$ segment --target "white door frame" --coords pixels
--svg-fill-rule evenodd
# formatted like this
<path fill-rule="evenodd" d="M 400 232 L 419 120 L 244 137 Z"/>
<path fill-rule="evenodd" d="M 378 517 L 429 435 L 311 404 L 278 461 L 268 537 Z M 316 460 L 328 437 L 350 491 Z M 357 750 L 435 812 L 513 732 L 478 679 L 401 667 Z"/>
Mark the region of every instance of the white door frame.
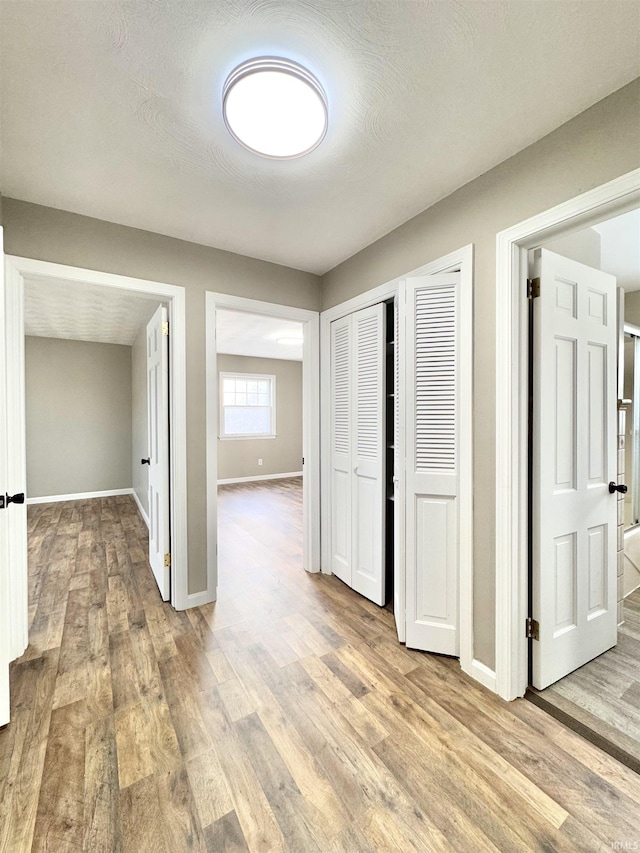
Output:
<path fill-rule="evenodd" d="M 12 614 L 14 607 L 11 585 L 12 578 L 10 554 L 9 515 L 5 506 L 0 517 L 0 726 L 6 725 L 10 720 L 10 688 L 9 665 L 14 656 L 15 639 L 12 635 L 14 630 L 20 630 L 12 624 Z M 0 270 L 0 495 L 9 490 L 9 463 L 7 451 L 7 426 L 8 396 L 7 381 L 8 377 L 5 363 L 7 325 L 5 312 L 6 306 L 5 271 L 4 264 Z M 0 257 L 2 256 L 3 240 L 3 229 L 0 225 Z"/>
<path fill-rule="evenodd" d="M 302 377 L 303 411 L 303 566 L 310 573 L 318 572 L 320 568 L 320 489 L 319 466 L 320 439 L 319 418 L 319 314 L 315 311 L 226 294 L 207 291 L 206 296 L 206 461 L 207 505 L 207 588 L 211 601 L 216 599 L 218 578 L 217 559 L 217 440 L 219 429 L 219 399 L 216 336 L 216 309 L 221 308 L 300 322 L 304 332 Z"/>
<path fill-rule="evenodd" d="M 12 366 L 12 380 L 16 386 L 20 402 L 12 414 L 14 418 L 12 435 L 20 437 L 22 449 L 20 464 L 26 459 L 24 414 L 25 400 L 24 369 L 24 276 L 32 275 L 109 287 L 147 298 L 167 302 L 170 328 L 170 412 L 171 447 L 170 460 L 171 494 L 171 603 L 178 611 L 199 604 L 188 591 L 186 447 L 186 346 L 185 287 L 15 256 L 6 256 L 8 301 L 14 318 L 19 318 L 19 328 L 14 339 L 21 341 L 20 357 Z M 26 553 L 24 565 L 15 568 L 27 576 Z"/>
<path fill-rule="evenodd" d="M 496 333 L 496 587 L 495 634 L 496 656 L 496 692 L 503 698 L 509 700 L 525 695 L 528 679 L 528 642 L 525 636 L 525 622 L 528 612 L 528 485 L 527 472 L 528 420 L 528 312 L 526 288 L 528 250 L 578 227 L 588 227 L 606 217 L 618 215 L 640 205 L 640 168 L 622 176 L 507 229 L 497 234 Z"/>
<path fill-rule="evenodd" d="M 398 296 L 401 282 L 412 276 L 429 275 L 460 270 L 461 278 L 471 293 L 473 286 L 473 243 L 322 312 L 321 317 L 321 444 L 322 540 L 322 571 L 331 575 L 331 541 L 330 537 L 331 497 L 330 342 L 330 325 L 332 321 L 366 307 Z M 483 683 L 487 680 L 486 667 L 473 659 L 473 476 L 472 453 L 472 396 L 473 356 L 472 347 L 463 345 L 472 341 L 472 310 L 466 315 L 462 311 L 460 331 L 463 348 L 461 353 L 460 468 L 460 575 L 459 602 L 460 624 L 460 663 L 464 671 Z M 404 547 L 401 540 L 399 578 L 401 590 L 406 588 L 406 573 Z M 403 493 L 405 486 L 404 461 L 401 457 L 398 488 Z M 405 426 L 404 413 L 401 408 L 399 430 L 403 447 Z M 403 351 L 400 345 L 400 378 L 402 382 L 405 373 Z M 405 616 L 403 612 L 399 628 L 404 636 Z M 407 600 L 403 593 L 400 599 Z"/>

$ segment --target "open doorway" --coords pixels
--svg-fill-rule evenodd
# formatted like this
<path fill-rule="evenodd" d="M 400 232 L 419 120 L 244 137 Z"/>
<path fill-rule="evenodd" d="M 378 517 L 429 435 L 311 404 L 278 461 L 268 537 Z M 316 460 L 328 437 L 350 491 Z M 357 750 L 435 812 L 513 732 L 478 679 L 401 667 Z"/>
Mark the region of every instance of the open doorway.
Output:
<path fill-rule="evenodd" d="M 320 567 L 319 481 L 319 316 L 316 312 L 223 294 L 206 293 L 207 387 L 206 403 L 207 423 L 207 532 L 208 585 L 211 601 L 218 598 L 219 558 L 225 543 L 218 537 L 228 508 L 241 504 L 246 494 L 261 492 L 265 500 L 279 492 L 285 507 L 278 518 L 282 523 L 290 510 L 293 528 L 283 534 L 285 541 L 301 542 L 301 559 L 297 560 L 295 571 L 318 572 Z M 240 533 L 233 545 L 240 548 L 243 540 Z M 219 489 L 225 504 L 219 507 Z M 216 618 L 221 618 L 221 607 L 217 607 Z M 242 522 L 250 529 L 251 521 Z"/>
<path fill-rule="evenodd" d="M 640 332 L 640 209 L 635 209 L 545 242 L 530 252 L 532 405 L 530 474 L 531 502 L 529 697 L 633 767 L 640 770 L 640 572 L 637 568 L 640 539 L 638 521 L 638 428 Z"/>
<path fill-rule="evenodd" d="M 27 479 L 25 406 L 25 287 L 40 284 L 46 297 L 53 297 L 47 322 L 78 315 L 84 325 L 103 322 L 104 329 L 111 326 L 127 327 L 130 319 L 128 305 L 114 318 L 100 303 L 109 296 L 138 299 L 146 311 L 163 303 L 167 306 L 168 323 L 171 331 L 166 348 L 170 355 L 172 368 L 169 380 L 169 414 L 172 439 L 168 463 L 171 486 L 170 498 L 171 574 L 171 602 L 178 610 L 189 606 L 186 538 L 185 345 L 185 295 L 182 287 L 8 255 L 6 259 L 6 301 L 11 321 L 7 326 L 7 366 L 8 406 L 7 431 L 10 461 L 8 481 L 10 492 L 28 496 Z M 11 660 L 21 656 L 28 644 L 27 512 L 24 505 L 9 518 L 9 544 L 12 570 L 9 580 L 9 647 Z M 57 488 L 46 487 L 45 492 L 55 491 L 63 496 L 88 494 L 82 492 L 68 491 L 70 480 L 63 481 L 67 473 L 64 468 L 90 468 L 92 461 L 79 444 L 76 453 L 58 473 L 62 477 Z M 57 454 L 56 443 L 50 440 L 44 453 L 54 458 Z M 145 537 L 136 546 L 146 561 L 147 542 Z M 104 483 L 98 492 L 120 491 L 122 487 L 108 488 Z M 41 327 L 38 337 L 53 334 Z M 155 596 L 157 591 L 153 575 L 151 581 Z M 57 496 L 53 494 L 40 494 L 43 499 Z M 62 341 L 72 346 L 78 341 Z M 87 419 L 87 411 L 78 416 Z"/>
<path fill-rule="evenodd" d="M 128 294 L 106 287 L 73 282 L 63 283 L 45 276 L 24 276 L 24 291 L 26 454 L 27 504 L 44 506 L 29 511 L 29 530 L 45 535 L 48 521 L 55 528 L 66 518 L 75 532 L 81 515 L 116 520 L 120 515 L 136 517 L 135 504 L 149 532 L 143 536 L 143 552 L 136 539 L 135 557 L 148 559 L 162 599 L 171 598 L 170 579 L 168 336 L 167 307 L 154 296 Z M 90 520 L 82 528 L 96 526 Z M 112 538 L 124 538 L 122 530 Z M 75 547 L 83 547 L 79 537 Z"/>
<path fill-rule="evenodd" d="M 268 589 L 295 581 L 295 574 L 303 570 L 303 406 L 302 369 L 304 333 L 301 322 L 223 309 L 216 311 L 217 372 L 219 399 L 217 431 L 218 496 L 218 595 L 227 601 L 246 597 L 246 588 L 259 589 L 268 596 Z"/>

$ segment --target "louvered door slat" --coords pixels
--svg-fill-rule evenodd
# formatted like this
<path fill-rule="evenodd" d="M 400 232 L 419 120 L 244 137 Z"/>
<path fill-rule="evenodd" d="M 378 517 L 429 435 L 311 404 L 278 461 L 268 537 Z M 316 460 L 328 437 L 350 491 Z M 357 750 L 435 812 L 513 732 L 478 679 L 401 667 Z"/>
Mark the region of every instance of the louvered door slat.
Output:
<path fill-rule="evenodd" d="M 331 389 L 331 571 L 351 586 L 352 544 L 352 521 L 351 517 L 352 495 L 352 463 L 351 459 L 352 439 L 352 352 L 351 317 L 346 317 L 331 323 L 330 353 Z"/>
<path fill-rule="evenodd" d="M 421 289 L 415 292 L 415 355 L 416 375 L 415 384 L 416 406 L 415 416 L 416 428 L 416 469 L 420 471 L 437 470 L 455 470 L 456 426 L 455 422 L 456 406 L 455 392 L 456 378 L 456 284 Z"/>
<path fill-rule="evenodd" d="M 405 353 L 407 390 L 406 411 L 406 568 L 407 578 L 406 601 L 406 641 L 408 646 L 453 655 L 458 654 L 458 614 L 457 609 L 458 557 L 458 448 L 459 274 L 409 278 L 406 283 L 406 348 Z"/>

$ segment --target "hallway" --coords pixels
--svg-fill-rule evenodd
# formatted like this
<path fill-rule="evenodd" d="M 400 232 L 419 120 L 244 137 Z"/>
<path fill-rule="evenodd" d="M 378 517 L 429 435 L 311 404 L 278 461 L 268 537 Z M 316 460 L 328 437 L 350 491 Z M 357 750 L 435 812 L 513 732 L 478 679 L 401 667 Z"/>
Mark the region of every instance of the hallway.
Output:
<path fill-rule="evenodd" d="M 12 666 L 13 722 L 0 731 L 0 851 L 18 853 L 30 850 L 153 853 L 192 851 L 401 851 L 409 850 L 590 851 L 609 849 L 613 841 L 637 841 L 640 823 L 640 778 L 526 701 L 506 704 L 461 673 L 457 661 L 405 650 L 395 639 L 392 613 L 367 602 L 333 577 L 306 574 L 301 567 L 300 547 L 288 535 L 299 524 L 295 483 L 268 487 L 274 510 L 266 508 L 259 488 L 227 488 L 220 498 L 220 601 L 179 614 L 161 602 L 145 557 L 147 532 L 131 497 L 29 506 L 32 634 L 28 652 Z M 253 512 L 249 530 L 239 527 L 240 503 Z"/>

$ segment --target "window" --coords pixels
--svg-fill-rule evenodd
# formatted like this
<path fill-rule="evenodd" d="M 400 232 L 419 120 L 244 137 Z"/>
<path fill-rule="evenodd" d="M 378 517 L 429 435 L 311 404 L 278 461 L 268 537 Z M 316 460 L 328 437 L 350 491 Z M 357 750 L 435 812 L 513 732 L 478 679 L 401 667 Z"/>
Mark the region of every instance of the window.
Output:
<path fill-rule="evenodd" d="M 275 385 L 276 379 L 275 375 L 227 373 L 220 372 L 220 438 L 275 438 Z"/>

